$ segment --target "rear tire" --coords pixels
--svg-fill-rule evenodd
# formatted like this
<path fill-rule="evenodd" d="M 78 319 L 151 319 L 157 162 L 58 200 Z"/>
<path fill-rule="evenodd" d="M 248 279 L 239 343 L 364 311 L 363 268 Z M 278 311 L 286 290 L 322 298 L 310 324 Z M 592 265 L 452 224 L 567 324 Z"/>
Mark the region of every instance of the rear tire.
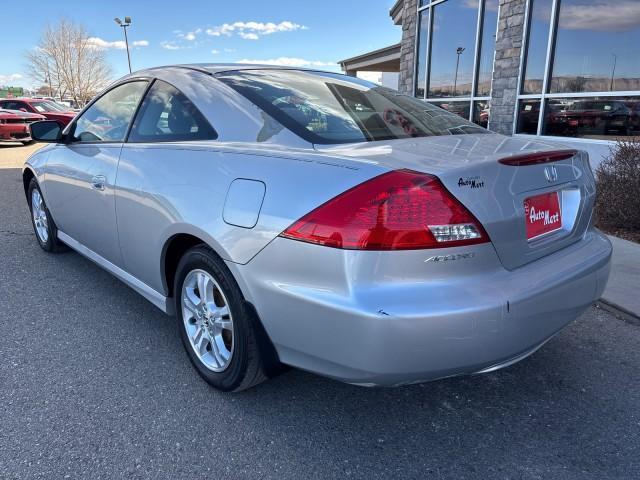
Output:
<path fill-rule="evenodd" d="M 219 390 L 236 392 L 247 389 L 262 382 L 267 379 L 258 340 L 258 333 L 252 324 L 253 320 L 237 283 L 224 263 L 211 249 L 204 245 L 199 245 L 186 252 L 179 262 L 175 277 L 174 292 L 177 324 L 184 347 L 193 365 L 204 380 Z"/>
<path fill-rule="evenodd" d="M 37 241 L 41 248 L 47 252 L 52 253 L 67 251 L 68 247 L 58 239 L 57 234 L 58 230 L 45 203 L 43 195 L 35 178 L 32 178 L 27 192 L 27 197 L 31 215 L 31 219 Z"/>

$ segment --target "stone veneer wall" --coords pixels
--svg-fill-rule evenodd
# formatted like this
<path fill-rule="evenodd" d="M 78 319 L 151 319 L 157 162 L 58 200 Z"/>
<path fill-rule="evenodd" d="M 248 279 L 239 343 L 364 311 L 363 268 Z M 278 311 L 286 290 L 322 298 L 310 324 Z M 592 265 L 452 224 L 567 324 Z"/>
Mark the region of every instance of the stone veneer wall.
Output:
<path fill-rule="evenodd" d="M 413 87 L 415 67 L 415 50 L 416 34 L 417 12 L 417 0 L 405 0 L 402 15 L 402 35 L 399 82 L 399 91 L 408 94 L 413 95 Z"/>
<path fill-rule="evenodd" d="M 492 83 L 491 102 L 491 107 L 489 119 L 489 129 L 496 132 L 509 135 L 513 133 L 513 125 L 517 99 L 518 81 L 524 26 L 526 0 L 499 0 L 500 7 Z"/>

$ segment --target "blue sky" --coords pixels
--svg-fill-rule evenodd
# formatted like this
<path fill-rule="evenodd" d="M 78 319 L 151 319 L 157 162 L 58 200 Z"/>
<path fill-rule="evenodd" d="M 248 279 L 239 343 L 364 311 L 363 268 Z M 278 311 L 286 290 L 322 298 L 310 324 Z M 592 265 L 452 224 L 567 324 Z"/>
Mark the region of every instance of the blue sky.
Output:
<path fill-rule="evenodd" d="M 133 69 L 137 69 L 164 64 L 198 62 L 274 61 L 285 64 L 313 65 L 328 70 L 339 70 L 336 61 L 398 42 L 401 37 L 400 27 L 394 26 L 388 13 L 395 0 L 261 0 L 184 0 L 180 2 L 167 0 L 144 1 L 124 0 L 41 0 L 30 2 L 30 9 L 37 13 L 28 16 L 28 21 L 5 21 L 0 32 L 0 43 L 3 47 L 0 59 L 0 85 L 29 86 L 33 84 L 26 72 L 24 53 L 35 46 L 47 22 L 54 22 L 62 17 L 84 24 L 95 43 L 105 49 L 116 78 L 127 73 L 126 52 L 122 49 L 123 31 L 112 21 L 116 17 L 132 16 L 133 21 L 129 33 L 129 43 L 138 42 L 131 50 Z"/>

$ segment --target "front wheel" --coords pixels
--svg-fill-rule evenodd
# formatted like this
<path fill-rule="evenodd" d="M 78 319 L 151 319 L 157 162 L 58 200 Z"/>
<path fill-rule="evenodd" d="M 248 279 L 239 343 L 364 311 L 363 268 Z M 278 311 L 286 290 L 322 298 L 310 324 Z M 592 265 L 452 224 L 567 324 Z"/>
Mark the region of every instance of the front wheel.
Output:
<path fill-rule="evenodd" d="M 35 232 L 37 241 L 42 249 L 48 252 L 59 252 L 67 250 L 66 245 L 59 241 L 57 237 L 57 228 L 44 201 L 41 190 L 34 177 L 30 182 L 27 194 L 31 215 L 32 224 Z"/>
<path fill-rule="evenodd" d="M 240 391 L 251 387 L 267 379 L 258 345 L 258 334 L 252 326 L 251 312 L 247 308 L 240 289 L 226 266 L 212 250 L 205 246 L 197 246 L 187 252 L 178 264 L 174 288 L 176 305 L 176 317 L 183 344 L 192 363 L 198 372 L 209 384 L 223 391 Z"/>

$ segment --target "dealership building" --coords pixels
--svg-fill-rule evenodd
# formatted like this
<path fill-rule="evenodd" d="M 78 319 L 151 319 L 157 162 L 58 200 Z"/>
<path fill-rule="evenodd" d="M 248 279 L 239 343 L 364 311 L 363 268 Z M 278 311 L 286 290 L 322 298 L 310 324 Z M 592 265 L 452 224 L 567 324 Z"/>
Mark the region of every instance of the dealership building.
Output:
<path fill-rule="evenodd" d="M 402 27 L 402 38 L 398 44 L 341 61 L 342 70 L 354 75 L 364 71 L 399 72 L 398 86 L 401 91 L 426 100 L 496 132 L 544 139 L 588 150 L 596 164 L 607 152 L 616 139 L 640 136 L 640 0 L 399 0 L 390 10 L 391 20 Z"/>

